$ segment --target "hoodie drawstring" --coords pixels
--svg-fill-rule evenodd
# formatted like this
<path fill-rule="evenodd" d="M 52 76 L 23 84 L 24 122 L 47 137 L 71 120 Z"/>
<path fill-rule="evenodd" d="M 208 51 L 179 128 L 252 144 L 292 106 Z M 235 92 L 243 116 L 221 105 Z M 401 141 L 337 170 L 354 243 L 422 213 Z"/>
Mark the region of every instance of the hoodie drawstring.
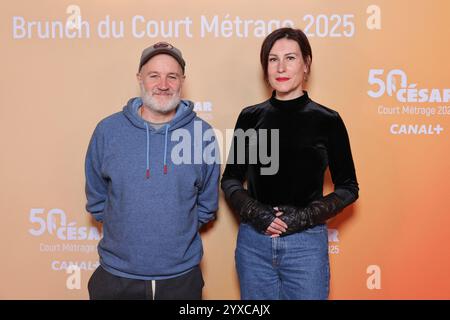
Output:
<path fill-rule="evenodd" d="M 150 147 L 150 139 L 149 128 L 147 122 L 145 122 L 146 132 L 146 150 L 146 178 L 147 180 L 150 176 Z M 168 135 L 169 126 L 167 123 L 165 130 L 165 134 L 164 155 L 164 161 L 163 174 L 167 174 L 168 169 L 167 164 L 167 155 L 168 145 L 167 141 Z"/>
<path fill-rule="evenodd" d="M 148 179 L 150 176 L 149 157 L 150 150 L 149 145 L 150 144 L 149 131 L 148 124 L 145 121 L 146 132 L 147 140 L 146 161 L 146 178 Z"/>
<path fill-rule="evenodd" d="M 163 170 L 164 174 L 167 174 L 167 160 L 167 140 L 168 134 L 169 124 L 166 125 L 165 136 L 165 140 L 164 157 L 164 166 Z"/>

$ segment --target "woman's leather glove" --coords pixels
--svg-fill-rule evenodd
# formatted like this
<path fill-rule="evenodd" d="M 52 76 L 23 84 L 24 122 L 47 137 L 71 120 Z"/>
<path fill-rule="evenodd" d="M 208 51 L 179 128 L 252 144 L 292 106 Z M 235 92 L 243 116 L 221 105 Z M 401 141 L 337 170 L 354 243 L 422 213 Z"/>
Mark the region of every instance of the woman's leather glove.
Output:
<path fill-rule="evenodd" d="M 264 204 L 252 198 L 248 194 L 245 190 L 237 190 L 232 193 L 230 199 L 229 198 L 231 204 L 241 217 L 241 221 L 247 223 L 251 224 L 256 230 L 264 234 L 268 227 L 275 218 L 275 210 L 269 205 Z"/>
<path fill-rule="evenodd" d="M 334 216 L 344 208 L 344 203 L 335 193 L 331 193 L 320 200 L 312 201 L 306 208 L 302 208 L 286 205 L 279 205 L 277 210 L 284 213 L 278 217 L 288 225 L 287 231 L 281 234 L 282 236 L 298 232 L 309 228 L 319 224 L 324 223 L 330 218 Z"/>

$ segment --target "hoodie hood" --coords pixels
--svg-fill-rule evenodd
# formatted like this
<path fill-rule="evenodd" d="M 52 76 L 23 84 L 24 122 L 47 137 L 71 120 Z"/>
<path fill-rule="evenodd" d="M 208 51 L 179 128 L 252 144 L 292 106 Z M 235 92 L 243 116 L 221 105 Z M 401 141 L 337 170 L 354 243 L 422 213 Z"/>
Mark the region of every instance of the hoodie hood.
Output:
<path fill-rule="evenodd" d="M 156 131 L 152 126 L 148 126 L 148 122 L 141 117 L 138 112 L 139 107 L 142 106 L 142 100 L 139 96 L 134 98 L 131 98 L 123 108 L 123 112 L 127 119 L 136 127 L 145 130 L 149 129 L 151 132 L 163 134 L 166 130 L 166 125 Z M 172 131 L 178 128 L 182 127 L 187 124 L 195 118 L 196 114 L 193 110 L 194 106 L 193 102 L 188 100 L 181 100 L 177 108 L 176 113 L 174 117 L 167 125 L 168 126 L 167 130 Z"/>
<path fill-rule="evenodd" d="M 176 113 L 172 120 L 160 128 L 156 129 L 140 116 L 138 112 L 139 107 L 142 105 L 142 100 L 140 97 L 136 97 L 129 100 L 127 104 L 123 109 L 124 116 L 136 127 L 145 130 L 146 138 L 146 168 L 145 177 L 150 179 L 150 156 L 151 134 L 164 134 L 164 143 L 163 164 L 163 173 L 167 175 L 168 169 L 167 163 L 168 149 L 168 138 L 169 132 L 185 126 L 195 118 L 196 114 L 193 110 L 194 102 L 187 100 L 181 100 L 177 108 Z"/>

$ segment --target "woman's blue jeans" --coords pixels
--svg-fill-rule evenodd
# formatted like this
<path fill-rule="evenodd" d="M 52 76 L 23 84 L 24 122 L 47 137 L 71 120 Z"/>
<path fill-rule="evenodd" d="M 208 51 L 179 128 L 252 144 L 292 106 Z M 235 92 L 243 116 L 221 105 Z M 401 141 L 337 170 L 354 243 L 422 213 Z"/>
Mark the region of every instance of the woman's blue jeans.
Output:
<path fill-rule="evenodd" d="M 327 225 L 322 224 L 301 232 L 282 237 L 271 238 L 271 237 L 257 232 L 254 228 L 247 224 L 240 223 L 235 255 L 236 265 L 240 283 L 241 299 L 246 300 L 286 300 L 290 299 L 301 300 L 306 299 L 323 300 L 328 298 L 329 290 L 329 265 Z"/>

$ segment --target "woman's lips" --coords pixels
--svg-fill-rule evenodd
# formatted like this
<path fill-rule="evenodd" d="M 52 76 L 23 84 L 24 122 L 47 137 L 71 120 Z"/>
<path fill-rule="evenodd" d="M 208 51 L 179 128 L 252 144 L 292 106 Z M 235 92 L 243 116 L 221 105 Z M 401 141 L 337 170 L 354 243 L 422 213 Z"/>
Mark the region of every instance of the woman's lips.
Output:
<path fill-rule="evenodd" d="M 276 81 L 280 82 L 284 82 L 289 80 L 291 78 L 283 77 L 278 77 L 277 76 Z"/>

